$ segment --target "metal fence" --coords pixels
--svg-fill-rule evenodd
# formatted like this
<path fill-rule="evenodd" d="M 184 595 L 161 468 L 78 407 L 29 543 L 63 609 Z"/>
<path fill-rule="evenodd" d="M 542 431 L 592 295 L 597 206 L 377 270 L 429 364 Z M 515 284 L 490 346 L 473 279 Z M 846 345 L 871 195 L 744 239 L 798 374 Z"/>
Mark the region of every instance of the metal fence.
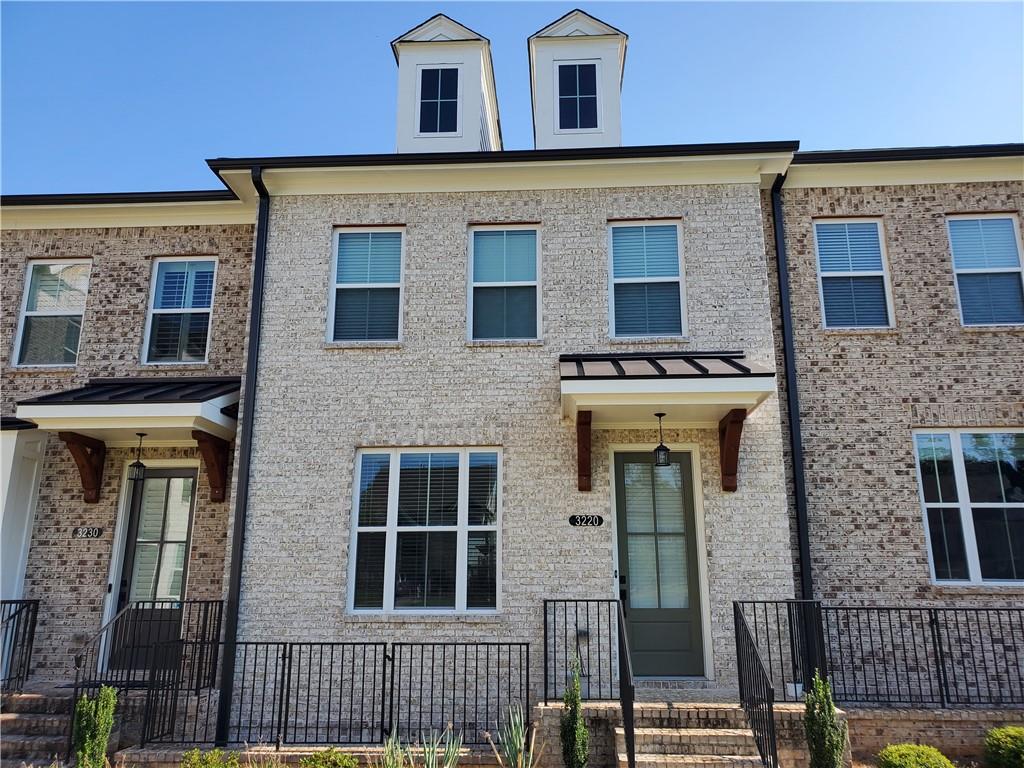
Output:
<path fill-rule="evenodd" d="M 577 600 L 544 600 L 544 695 L 545 703 L 562 698 L 571 674 L 572 659 L 579 658 L 581 670 L 581 698 L 585 700 L 604 701 L 618 700 L 620 695 L 618 658 L 619 638 L 619 600 L 581 599 Z"/>
<path fill-rule="evenodd" d="M 774 693 L 772 681 L 743 611 L 737 602 L 734 606 L 734 618 L 739 695 L 741 704 L 745 712 L 765 768 L 779 768 L 774 717 Z"/>
<path fill-rule="evenodd" d="M 39 600 L 2 600 L 0 604 L 0 690 L 9 691 L 20 691 L 30 673 L 35 631 L 39 604 Z"/>
<path fill-rule="evenodd" d="M 837 702 L 853 705 L 967 707 L 975 706 L 1012 707 L 1024 705 L 1024 608 L 926 607 L 828 606 L 816 601 L 757 601 L 738 603 L 773 682 L 778 700 L 801 701 L 815 669 L 825 671 Z"/>

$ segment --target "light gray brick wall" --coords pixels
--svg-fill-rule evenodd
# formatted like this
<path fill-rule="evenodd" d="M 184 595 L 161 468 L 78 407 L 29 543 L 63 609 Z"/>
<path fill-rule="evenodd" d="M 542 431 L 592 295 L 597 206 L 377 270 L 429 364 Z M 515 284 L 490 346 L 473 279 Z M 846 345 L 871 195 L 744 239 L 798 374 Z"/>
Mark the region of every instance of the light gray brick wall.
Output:
<path fill-rule="evenodd" d="M 560 416 L 558 353 L 640 349 L 743 350 L 757 363 L 775 364 L 758 190 L 753 184 L 506 192 L 281 197 L 272 202 L 239 636 L 254 640 L 530 640 L 535 686 L 542 666 L 542 599 L 613 597 L 609 445 L 654 441 L 654 431 L 594 432 L 594 491 L 577 491 L 575 429 Z M 497 616 L 369 617 L 346 614 L 354 460 L 359 446 L 500 445 L 504 451 L 501 610 Z M 778 402 L 773 395 L 748 421 L 744 431 L 738 493 L 720 491 L 717 430 L 670 430 L 665 438 L 699 445 L 716 676 L 726 683 L 732 675 L 731 600 L 739 598 L 783 598 L 793 596 Z M 607 315 L 607 222 L 608 218 L 680 216 L 687 283 L 688 341 L 665 344 L 622 344 L 609 342 Z M 399 348 L 339 349 L 325 346 L 333 226 L 406 224 L 404 339 Z M 539 220 L 544 344 L 471 346 L 466 343 L 467 223 Z M 567 517 L 576 514 L 603 514 L 608 522 L 601 528 L 570 528 Z"/>

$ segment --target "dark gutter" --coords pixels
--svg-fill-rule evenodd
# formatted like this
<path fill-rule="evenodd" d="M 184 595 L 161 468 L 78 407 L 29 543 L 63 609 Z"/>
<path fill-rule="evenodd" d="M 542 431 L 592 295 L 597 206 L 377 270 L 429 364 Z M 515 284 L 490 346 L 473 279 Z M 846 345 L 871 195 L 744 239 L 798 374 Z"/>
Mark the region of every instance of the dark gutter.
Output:
<path fill-rule="evenodd" d="M 259 197 L 254 254 L 248 343 L 242 401 L 241 435 L 238 445 L 238 472 L 232 536 L 230 569 L 227 595 L 221 685 L 214 742 L 220 747 L 228 742 L 234 684 L 240 595 L 251 466 L 252 442 L 261 329 L 268 234 L 270 195 L 262 180 L 262 168 L 252 167 L 251 178 Z"/>
<path fill-rule="evenodd" d="M 239 200 L 231 189 L 203 190 L 147 192 L 97 193 L 44 194 L 16 194 L 0 195 L 0 205 L 7 206 L 87 205 L 118 204 L 189 203 L 231 201 Z"/>
<path fill-rule="evenodd" d="M 803 600 L 814 600 L 813 578 L 810 558 L 809 531 L 798 388 L 790 295 L 790 286 L 781 194 L 781 190 L 786 178 L 784 174 L 776 177 L 771 189 L 771 200 L 775 249 L 778 268 L 778 279 L 782 328 L 789 435 L 793 473 L 798 542 L 800 562 L 800 593 Z"/>
<path fill-rule="evenodd" d="M 815 164 L 904 161 L 987 158 L 1024 156 L 1024 143 L 1005 143 L 973 145 L 925 147 L 838 150 L 818 151 L 800 151 L 795 154 L 791 164 Z"/>
<path fill-rule="evenodd" d="M 0 418 L 0 431 L 10 431 L 34 429 L 38 426 L 33 422 L 13 417 L 4 416 Z"/>
<path fill-rule="evenodd" d="M 497 151 L 485 152 L 411 153 L 266 157 L 240 158 L 219 158 L 208 160 L 208 165 L 214 172 L 247 169 L 257 166 L 265 170 L 279 168 L 311 168 L 467 164 L 649 158 L 778 153 L 795 152 L 800 144 L 795 141 L 749 142 L 587 148 Z"/>

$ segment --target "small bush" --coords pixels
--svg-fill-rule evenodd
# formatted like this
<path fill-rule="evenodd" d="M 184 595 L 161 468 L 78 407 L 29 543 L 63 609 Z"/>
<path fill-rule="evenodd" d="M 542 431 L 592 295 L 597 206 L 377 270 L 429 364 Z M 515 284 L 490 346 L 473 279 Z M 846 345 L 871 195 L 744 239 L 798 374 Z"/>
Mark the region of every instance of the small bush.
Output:
<path fill-rule="evenodd" d="M 914 744 L 898 744 L 885 747 L 878 755 L 878 768 L 954 768 L 953 764 L 937 749 L 931 746 Z"/>
<path fill-rule="evenodd" d="M 1021 768 L 1024 764 L 1024 727 L 1018 726 L 1007 726 L 989 730 L 986 735 L 984 749 L 984 762 L 985 768 Z"/>
<path fill-rule="evenodd" d="M 561 716 L 560 731 L 564 768 L 586 768 L 588 760 L 588 750 L 589 736 L 581 708 L 581 664 L 578 655 L 572 660 L 571 673 L 571 680 L 564 694 L 564 711 Z"/>
<path fill-rule="evenodd" d="M 358 768 L 358 759 L 353 755 L 345 752 L 333 747 L 301 758 L 299 761 L 300 768 Z"/>
<path fill-rule="evenodd" d="M 811 690 L 807 692 L 805 699 L 805 713 L 804 726 L 811 768 L 842 768 L 847 739 L 847 728 L 845 723 L 838 721 L 829 683 L 815 672 Z"/>
<path fill-rule="evenodd" d="M 181 768 L 240 768 L 240 761 L 238 753 L 216 749 L 204 752 L 196 748 L 182 753 Z"/>
<path fill-rule="evenodd" d="M 112 728 L 117 700 L 116 692 L 112 687 L 102 686 L 94 699 L 84 695 L 76 703 L 73 722 L 74 746 L 77 768 L 104 768 L 106 764 L 106 752 Z"/>

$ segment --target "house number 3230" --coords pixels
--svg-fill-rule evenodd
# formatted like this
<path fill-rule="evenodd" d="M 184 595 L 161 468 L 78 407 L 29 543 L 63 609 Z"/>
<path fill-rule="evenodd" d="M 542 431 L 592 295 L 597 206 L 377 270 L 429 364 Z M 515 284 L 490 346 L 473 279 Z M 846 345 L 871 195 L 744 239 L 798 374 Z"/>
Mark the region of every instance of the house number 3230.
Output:
<path fill-rule="evenodd" d="M 85 526 L 80 527 L 74 527 L 72 534 L 72 538 L 77 539 L 97 539 L 102 535 L 103 529 L 99 527 Z"/>
<path fill-rule="evenodd" d="M 604 521 L 602 516 L 598 515 L 572 515 L 569 519 L 570 525 L 576 527 L 594 527 L 601 526 Z"/>

